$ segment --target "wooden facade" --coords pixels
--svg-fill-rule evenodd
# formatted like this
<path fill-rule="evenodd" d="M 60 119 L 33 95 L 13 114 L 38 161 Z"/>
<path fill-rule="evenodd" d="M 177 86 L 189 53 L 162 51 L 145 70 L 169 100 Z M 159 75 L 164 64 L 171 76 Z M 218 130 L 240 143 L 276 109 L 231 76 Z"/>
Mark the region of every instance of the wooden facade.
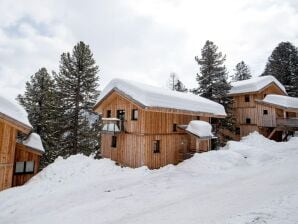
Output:
<path fill-rule="evenodd" d="M 209 122 L 212 115 L 205 113 L 200 113 L 162 108 L 147 108 L 143 107 L 137 103 L 116 91 L 114 91 L 99 104 L 95 107 L 95 111 L 102 114 L 103 118 L 111 117 L 115 118 L 119 116 L 120 111 L 124 122 L 119 126 L 123 126 L 123 130 L 115 135 L 103 132 L 101 136 L 101 155 L 105 158 L 110 158 L 119 164 L 125 166 L 134 167 L 147 166 L 152 169 L 159 168 L 168 164 L 176 164 L 188 157 L 195 152 L 201 152 L 210 150 L 210 140 L 203 140 L 191 135 L 178 126 L 187 124 L 193 120 L 203 120 Z M 137 110 L 137 117 L 135 115 Z"/>
<path fill-rule="evenodd" d="M 267 137 L 277 140 L 281 140 L 282 132 L 287 129 L 283 128 L 275 129 L 275 128 L 279 127 L 279 122 L 282 122 L 281 119 L 287 119 L 291 117 L 297 117 L 297 113 L 294 111 L 290 111 L 284 108 L 280 108 L 275 105 L 270 105 L 261 102 L 267 95 L 271 94 L 282 95 L 286 95 L 286 93 L 278 87 L 275 83 L 271 83 L 257 92 L 250 92 L 235 94 L 230 94 L 233 98 L 233 112 L 235 116 L 236 120 L 237 134 L 241 137 L 245 136 L 252 132 L 257 131 Z M 274 128 L 275 130 L 273 134 Z"/>
<path fill-rule="evenodd" d="M 18 186 L 23 184 L 35 174 L 38 170 L 39 165 L 39 161 L 41 154 L 35 150 L 30 149 L 25 146 L 21 144 L 17 143 L 17 137 L 18 133 L 29 134 L 32 128 L 11 119 L 1 114 L 0 119 L 0 191 L 9 188 L 13 186 Z M 28 174 L 23 173 L 15 174 L 15 168 L 17 162 L 28 161 L 34 161 L 35 167 L 34 172 Z"/>

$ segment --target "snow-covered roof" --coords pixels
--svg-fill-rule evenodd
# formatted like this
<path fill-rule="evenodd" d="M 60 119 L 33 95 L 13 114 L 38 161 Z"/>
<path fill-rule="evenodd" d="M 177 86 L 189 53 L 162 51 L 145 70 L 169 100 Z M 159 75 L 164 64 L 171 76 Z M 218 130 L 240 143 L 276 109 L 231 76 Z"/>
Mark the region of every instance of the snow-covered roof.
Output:
<path fill-rule="evenodd" d="M 190 122 L 187 127 L 186 130 L 187 131 L 202 138 L 210 138 L 214 136 L 212 133 L 212 128 L 211 124 L 205 121 L 199 120 L 194 120 Z"/>
<path fill-rule="evenodd" d="M 28 119 L 27 112 L 19 105 L 15 102 L 13 102 L 1 96 L 0 97 L 0 114 L 4 115 L 4 116 L 21 123 L 22 124 L 30 128 L 32 128 L 32 127 Z"/>
<path fill-rule="evenodd" d="M 146 84 L 140 83 L 133 81 L 121 79 L 113 79 L 104 89 L 101 94 L 97 105 L 102 102 L 103 99 L 113 90 L 117 91 L 121 93 L 127 97 L 135 101 L 145 107 L 158 108 L 167 108 L 187 111 L 207 113 L 219 116 L 224 116 L 226 115 L 224 107 L 222 105 L 208 99 L 189 93 L 183 93 L 159 87 L 151 86 Z"/>
<path fill-rule="evenodd" d="M 45 152 L 45 150 L 43 146 L 42 141 L 40 137 L 37 133 L 31 133 L 29 137 L 25 140 L 23 141 L 23 145 L 24 145 L 31 148 L 39 151 L 43 153 Z"/>
<path fill-rule="evenodd" d="M 276 105 L 285 108 L 294 109 L 298 109 L 298 99 L 297 97 L 293 97 L 281 95 L 269 94 L 262 100 L 260 102 L 268 103 L 269 104 Z"/>
<path fill-rule="evenodd" d="M 232 87 L 229 93 L 230 94 L 239 94 L 253 92 L 257 92 L 272 83 L 275 83 L 285 94 L 286 92 L 285 87 L 274 77 L 269 75 L 267 76 L 262 76 L 253 78 L 246 80 L 234 82 L 231 83 Z"/>

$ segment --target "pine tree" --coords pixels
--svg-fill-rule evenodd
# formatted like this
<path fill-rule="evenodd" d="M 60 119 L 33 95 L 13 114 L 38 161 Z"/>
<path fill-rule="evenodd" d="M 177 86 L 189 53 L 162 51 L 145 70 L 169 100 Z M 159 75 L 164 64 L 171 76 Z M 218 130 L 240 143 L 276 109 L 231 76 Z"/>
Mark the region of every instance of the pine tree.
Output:
<path fill-rule="evenodd" d="M 218 48 L 213 42 L 208 40 L 205 44 L 201 51 L 201 57 L 196 56 L 195 59 L 200 67 L 200 73 L 197 74 L 196 80 L 198 81 L 199 87 L 193 90 L 192 92 L 214 101 L 223 105 L 227 113 L 227 117 L 221 120 L 213 119 L 221 123 L 221 127 L 234 131 L 235 118 L 233 115 L 231 105 L 232 107 L 232 99 L 227 95 L 231 87 L 230 83 L 228 81 L 228 76 L 226 68 L 224 64 L 226 57 L 220 52 L 218 52 Z M 222 145 L 227 139 L 221 139 L 223 140 Z M 219 144 L 218 141 L 215 145 Z"/>
<path fill-rule="evenodd" d="M 95 115 L 92 112 L 92 108 L 99 94 L 97 90 L 99 77 L 97 76 L 98 68 L 88 45 L 83 42 L 79 42 L 73 49 L 72 54 L 68 53 L 62 53 L 60 62 L 59 73 L 55 75 L 59 97 L 62 100 L 60 110 L 64 111 L 63 119 L 60 121 L 63 128 L 63 133 L 61 146 L 65 156 L 81 152 L 87 155 L 96 151 L 99 147 L 99 143 L 98 132 L 94 132 L 94 126 L 100 125 L 97 123 L 93 123 L 92 120 Z"/>
<path fill-rule="evenodd" d="M 242 61 L 240 62 L 236 65 L 234 70 L 235 72 L 234 76 L 232 77 L 232 81 L 239 81 L 246 80 L 251 78 L 251 75 L 249 67 L 246 65 L 244 61 Z"/>
<path fill-rule="evenodd" d="M 226 61 L 226 56 L 223 56 L 221 52 L 218 52 L 218 48 L 213 42 L 208 40 L 201 51 L 201 57 L 196 56 L 195 59 L 200 67 L 200 73 L 198 73 L 196 79 L 198 81 L 199 87 L 193 92 L 195 93 L 219 103 L 223 104 L 225 107 L 229 104 L 230 100 L 227 94 L 231 87 L 230 83 L 227 80 L 228 77 L 226 68 L 224 65 L 225 59 Z"/>
<path fill-rule="evenodd" d="M 174 86 L 174 90 L 180 92 L 187 92 L 188 90 L 182 82 L 178 79 L 175 85 Z"/>
<path fill-rule="evenodd" d="M 298 97 L 298 86 L 297 82 L 298 70 L 298 52 L 296 47 L 292 43 L 288 42 L 281 42 L 273 51 L 269 58 L 262 76 L 271 75 L 275 77 L 285 86 L 286 90 L 290 96 Z"/>
<path fill-rule="evenodd" d="M 173 73 L 170 74 L 168 81 L 168 86 L 171 90 L 176 91 L 183 92 L 187 92 L 188 90 L 184 85 L 180 79 L 179 78 L 177 74 L 173 72 Z"/>
<path fill-rule="evenodd" d="M 29 120 L 33 127 L 33 131 L 40 135 L 46 152 L 43 156 L 41 160 L 41 167 L 44 167 L 53 161 L 57 157 L 58 153 L 52 148 L 57 144 L 56 132 L 57 128 L 55 125 L 56 116 L 55 109 L 55 84 L 53 79 L 50 75 L 45 68 L 41 68 L 35 74 L 31 76 L 30 81 L 26 82 L 25 92 L 24 95 L 19 94 L 17 98 L 19 102 L 25 109 L 27 111 Z"/>

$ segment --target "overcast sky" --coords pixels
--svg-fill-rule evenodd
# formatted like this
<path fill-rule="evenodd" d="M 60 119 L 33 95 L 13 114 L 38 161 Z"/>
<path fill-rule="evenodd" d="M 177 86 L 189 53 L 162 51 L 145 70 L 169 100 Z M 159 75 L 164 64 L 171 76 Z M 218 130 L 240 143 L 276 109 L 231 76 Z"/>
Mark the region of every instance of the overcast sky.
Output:
<path fill-rule="evenodd" d="M 49 71 L 58 70 L 59 61 L 61 53 L 71 50 L 77 42 L 82 40 L 90 46 L 100 70 L 100 86 L 101 90 L 112 78 L 122 77 L 161 86 L 165 86 L 170 73 L 175 71 L 187 87 L 196 87 L 195 75 L 199 69 L 194 59 L 200 52 L 206 40 L 212 40 L 227 57 L 226 65 L 231 75 L 236 63 L 243 60 L 250 66 L 253 76 L 259 75 L 263 70 L 268 57 L 276 45 L 282 41 L 289 41 L 298 46 L 298 0 L 292 0 L 185 0 L 79 0 L 66 1 L 60 0 L 22 0 L 18 1 L 0 0 L 0 93 L 12 98 L 24 91 L 25 82 L 41 67 L 46 67 Z"/>

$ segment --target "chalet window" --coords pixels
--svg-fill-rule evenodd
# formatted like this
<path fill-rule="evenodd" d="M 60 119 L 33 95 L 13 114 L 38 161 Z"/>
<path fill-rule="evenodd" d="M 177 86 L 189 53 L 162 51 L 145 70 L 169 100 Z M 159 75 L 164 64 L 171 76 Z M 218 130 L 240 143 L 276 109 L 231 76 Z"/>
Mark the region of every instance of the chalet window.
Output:
<path fill-rule="evenodd" d="M 116 148 L 117 146 L 117 136 L 112 136 L 112 138 L 111 147 Z"/>
<path fill-rule="evenodd" d="M 173 132 L 177 132 L 177 124 L 173 124 Z"/>
<path fill-rule="evenodd" d="M 131 120 L 138 120 L 138 110 L 136 109 L 132 109 L 132 113 Z"/>
<path fill-rule="evenodd" d="M 240 133 L 240 128 L 238 127 L 235 129 L 235 132 L 238 136 Z"/>
<path fill-rule="evenodd" d="M 107 118 L 111 118 L 112 115 L 111 110 L 107 110 L 106 118 L 107 116 Z"/>
<path fill-rule="evenodd" d="M 24 174 L 28 173 L 26 174 L 34 173 L 34 161 L 27 161 L 25 162 L 16 162 L 15 167 L 15 174 Z"/>
<path fill-rule="evenodd" d="M 117 110 L 117 118 L 121 120 L 124 120 L 125 118 L 125 110 Z"/>
<path fill-rule="evenodd" d="M 245 95 L 245 102 L 250 102 L 250 96 L 249 95 Z"/>
<path fill-rule="evenodd" d="M 153 146 L 152 147 L 153 153 L 160 153 L 160 140 L 154 140 L 153 142 Z"/>
<path fill-rule="evenodd" d="M 263 115 L 268 115 L 268 110 L 263 110 Z"/>
<path fill-rule="evenodd" d="M 200 116 L 197 116 L 197 120 L 200 120 Z"/>
<path fill-rule="evenodd" d="M 251 119 L 250 118 L 246 118 L 246 124 L 251 124 Z"/>

